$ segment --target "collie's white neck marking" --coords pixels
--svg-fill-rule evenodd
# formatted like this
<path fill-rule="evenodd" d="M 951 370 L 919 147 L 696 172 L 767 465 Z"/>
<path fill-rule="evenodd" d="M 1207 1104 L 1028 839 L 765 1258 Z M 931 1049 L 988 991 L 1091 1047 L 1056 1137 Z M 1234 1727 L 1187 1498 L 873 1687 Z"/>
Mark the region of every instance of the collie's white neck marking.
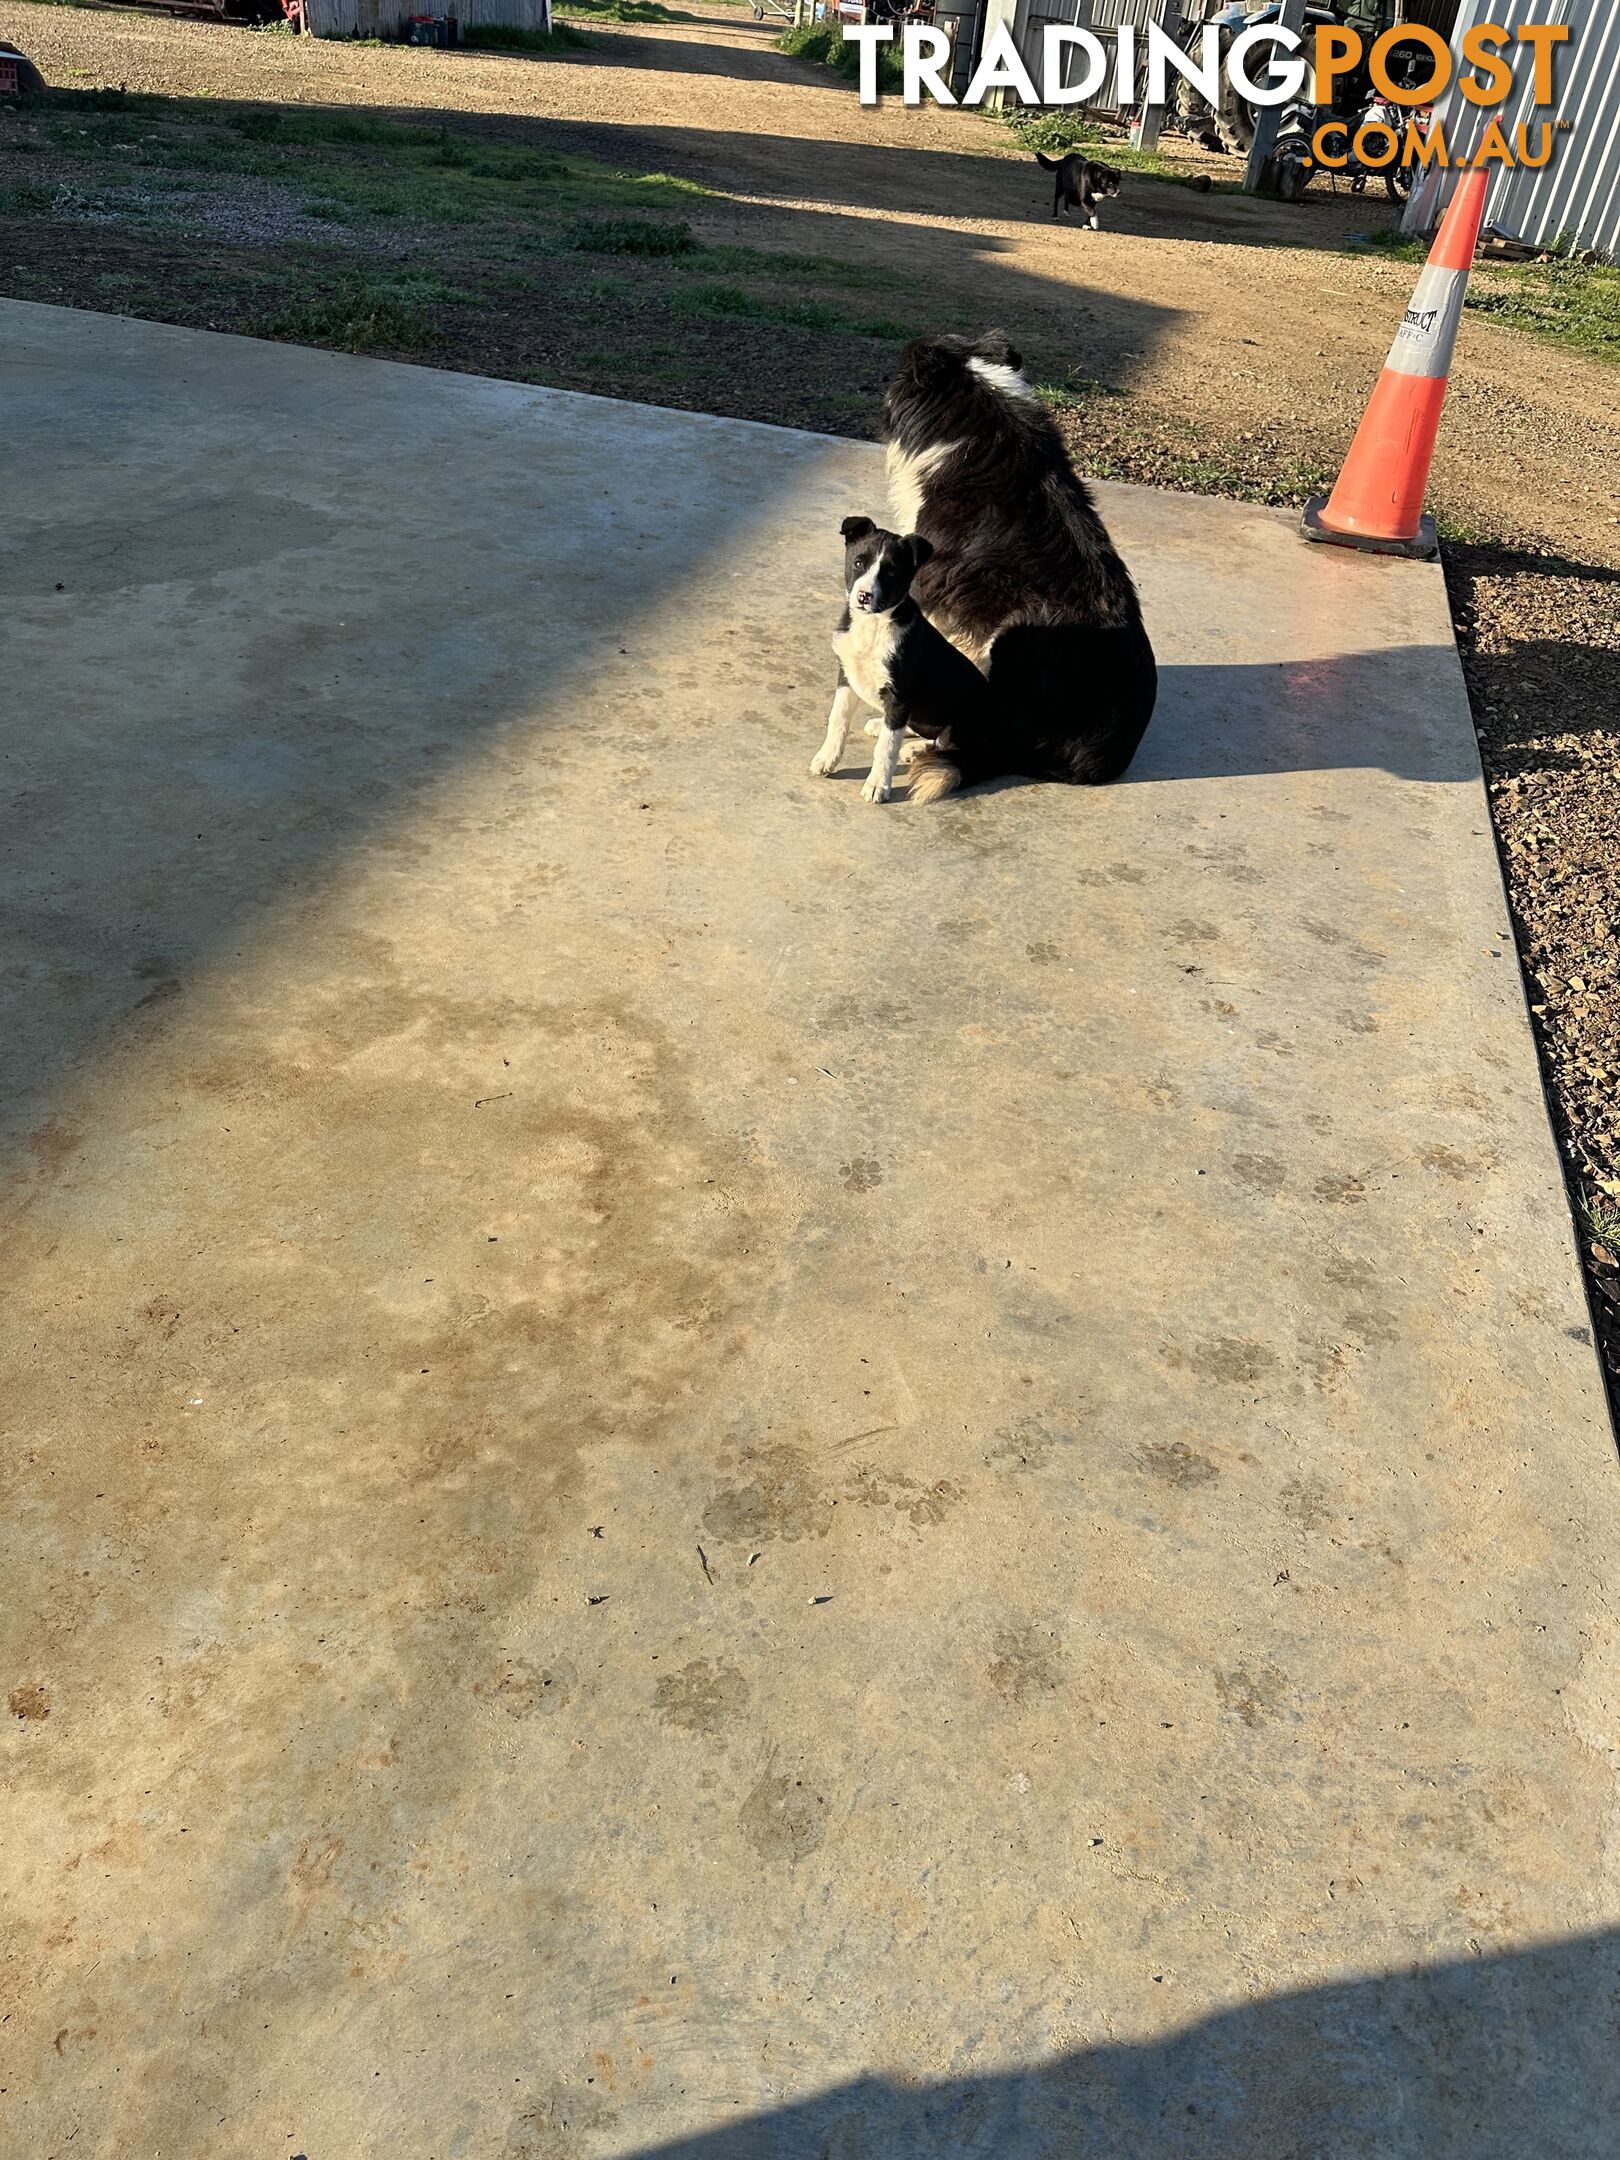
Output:
<path fill-rule="evenodd" d="M 892 441 L 887 448 L 886 461 L 892 528 L 904 536 L 918 529 L 926 483 L 956 446 L 948 441 L 934 444 L 915 454 L 908 454 Z"/>
<path fill-rule="evenodd" d="M 1029 399 L 1033 397 L 1030 386 L 1020 372 L 1003 363 L 990 362 L 974 356 L 968 360 L 968 369 L 991 386 L 1006 395 Z"/>

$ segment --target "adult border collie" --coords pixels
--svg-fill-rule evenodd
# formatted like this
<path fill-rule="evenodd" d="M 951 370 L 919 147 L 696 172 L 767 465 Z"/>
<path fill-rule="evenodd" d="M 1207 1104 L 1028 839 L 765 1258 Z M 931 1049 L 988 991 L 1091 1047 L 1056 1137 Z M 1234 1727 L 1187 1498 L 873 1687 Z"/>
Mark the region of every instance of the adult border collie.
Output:
<path fill-rule="evenodd" d="M 1036 151 L 1037 164 L 1055 175 L 1053 217 L 1061 221 L 1069 209 L 1078 209 L 1091 230 L 1097 230 L 1100 224 L 1095 210 L 1099 199 L 1119 196 L 1123 177 L 1118 170 L 1076 152 L 1054 159 Z"/>
<path fill-rule="evenodd" d="M 1020 357 L 998 331 L 973 340 L 953 336 L 913 342 L 905 349 L 886 393 L 885 426 L 893 529 L 922 536 L 935 550 L 914 580 L 913 595 L 928 618 L 987 674 L 991 694 L 983 716 L 954 723 L 912 766 L 911 798 L 924 802 L 1003 774 L 1094 785 L 1115 780 L 1127 769 L 1154 710 L 1158 676 L 1134 584 L 1070 463 L 1053 422 L 1020 374 Z"/>

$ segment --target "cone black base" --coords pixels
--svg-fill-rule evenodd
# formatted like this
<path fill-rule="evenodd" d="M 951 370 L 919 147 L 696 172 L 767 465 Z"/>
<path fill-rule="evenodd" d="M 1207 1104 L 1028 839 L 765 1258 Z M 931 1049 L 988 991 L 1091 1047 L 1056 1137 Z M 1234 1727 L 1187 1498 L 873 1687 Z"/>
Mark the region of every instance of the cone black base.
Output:
<path fill-rule="evenodd" d="M 1362 552 L 1420 560 L 1435 560 L 1440 554 L 1439 534 L 1434 519 L 1426 513 L 1421 519 L 1418 534 L 1409 540 L 1381 538 L 1339 531 L 1322 524 L 1321 514 L 1327 506 L 1330 497 L 1322 495 L 1310 498 L 1302 515 L 1301 528 L 1307 539 Z"/>

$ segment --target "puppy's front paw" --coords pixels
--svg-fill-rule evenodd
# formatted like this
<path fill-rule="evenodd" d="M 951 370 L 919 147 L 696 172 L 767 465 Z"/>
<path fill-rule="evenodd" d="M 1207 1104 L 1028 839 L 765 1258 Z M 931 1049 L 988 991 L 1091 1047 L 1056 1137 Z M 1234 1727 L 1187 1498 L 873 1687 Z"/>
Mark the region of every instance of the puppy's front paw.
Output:
<path fill-rule="evenodd" d="M 876 738 L 880 733 L 883 726 L 882 720 L 875 715 L 865 723 L 865 732 L 868 737 Z"/>
<path fill-rule="evenodd" d="M 821 777 L 830 777 L 836 772 L 839 761 L 839 755 L 829 752 L 825 747 L 812 758 L 809 768 L 811 775 Z"/>
<path fill-rule="evenodd" d="M 869 775 L 862 788 L 862 799 L 875 805 L 890 801 L 892 791 L 888 783 L 874 775 Z"/>
<path fill-rule="evenodd" d="M 1097 217 L 1094 214 L 1089 221 L 1089 229 L 1093 231 L 1100 230 L 1100 225 Z"/>
<path fill-rule="evenodd" d="M 898 757 L 898 762 L 901 767 L 908 767 L 926 754 L 932 745 L 925 738 L 911 737 L 902 744 Z"/>

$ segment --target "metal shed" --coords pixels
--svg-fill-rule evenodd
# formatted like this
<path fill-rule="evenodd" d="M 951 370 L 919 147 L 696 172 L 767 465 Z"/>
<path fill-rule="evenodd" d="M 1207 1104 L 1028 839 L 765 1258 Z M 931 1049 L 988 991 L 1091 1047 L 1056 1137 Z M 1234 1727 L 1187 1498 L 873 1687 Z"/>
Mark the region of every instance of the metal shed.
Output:
<path fill-rule="evenodd" d="M 410 18 L 421 16 L 455 20 L 460 31 L 497 26 L 543 31 L 551 29 L 551 0 L 302 0 L 302 22 L 307 33 L 328 38 L 403 36 Z"/>
<path fill-rule="evenodd" d="M 1537 109 L 1529 72 L 1505 105 L 1486 111 L 1465 102 L 1455 84 L 1435 108 L 1454 155 L 1471 153 L 1494 115 L 1509 136 L 1520 123 L 1552 122 L 1556 130 L 1550 163 L 1543 169 L 1498 170 L 1493 180 L 1486 213 L 1487 223 L 1508 236 L 1542 248 L 1560 243 L 1613 256 L 1620 252 L 1620 7 L 1615 0 L 1463 0 L 1453 35 L 1453 50 L 1459 52 L 1462 35 L 1480 21 L 1514 30 L 1525 24 L 1567 24 L 1573 34 L 1554 56 L 1555 105 Z M 1416 187 L 1402 223 L 1407 234 L 1424 234 L 1436 224 L 1455 186 L 1456 166 L 1450 172 L 1430 171 Z"/>

